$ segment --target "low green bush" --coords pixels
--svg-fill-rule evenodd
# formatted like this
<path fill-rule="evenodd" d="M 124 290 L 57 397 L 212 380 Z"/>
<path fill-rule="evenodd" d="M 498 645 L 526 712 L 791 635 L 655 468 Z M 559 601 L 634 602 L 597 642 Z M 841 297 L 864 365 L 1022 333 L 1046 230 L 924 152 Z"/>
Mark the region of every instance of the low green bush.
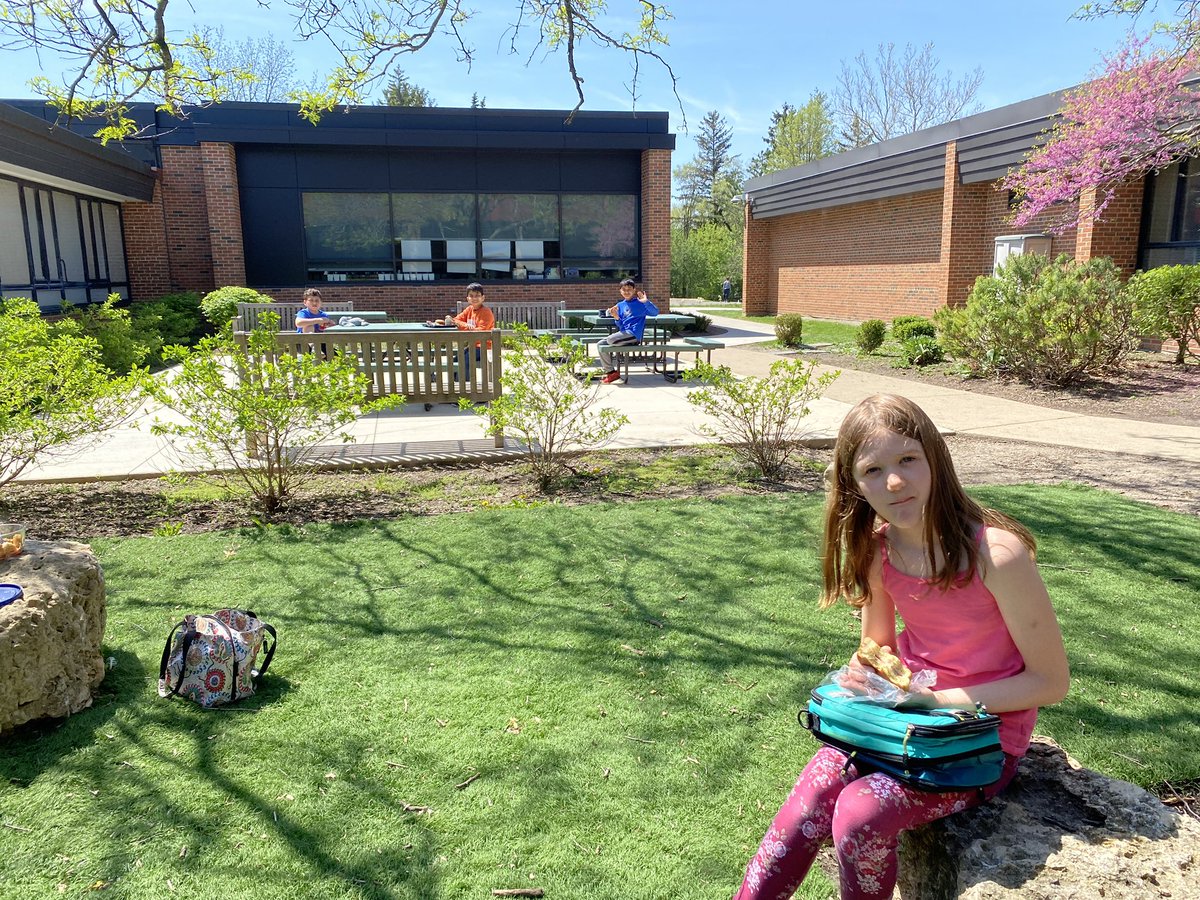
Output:
<path fill-rule="evenodd" d="M 1097 258 L 1079 264 L 1065 254 L 1052 261 L 1036 253 L 1010 257 L 994 276 L 981 276 L 974 285 L 965 308 L 943 308 L 934 316 L 945 349 L 978 375 L 1008 375 L 1033 384 L 1066 385 L 1080 381 L 1090 375 L 1121 368 L 1134 343 L 1131 293 L 1122 289 L 1119 271 L 1111 259 Z"/>
<path fill-rule="evenodd" d="M 924 366 L 935 364 L 944 361 L 944 350 L 935 338 L 924 334 L 920 334 L 903 341 L 900 346 L 900 362 L 903 367 Z"/>
<path fill-rule="evenodd" d="M 232 286 L 225 286 L 208 293 L 201 299 L 200 306 L 204 316 L 217 330 L 228 330 L 236 313 L 236 307 L 238 302 L 254 302 L 258 303 L 273 302 L 273 298 L 246 287 Z"/>
<path fill-rule="evenodd" d="M 726 366 L 713 366 L 700 360 L 684 377 L 700 386 L 687 394 L 688 401 L 716 421 L 717 425 L 701 424 L 700 431 L 730 446 L 734 454 L 755 467 L 764 479 L 777 479 L 785 475 L 789 461 L 796 453 L 808 428 L 803 419 L 810 413 L 810 405 L 819 398 L 840 372 L 816 373 L 816 364 L 799 359 L 777 360 L 771 365 L 768 376 L 739 378 Z"/>
<path fill-rule="evenodd" d="M 881 346 L 885 338 L 887 326 L 881 319 L 871 319 L 861 323 L 855 334 L 855 343 L 863 353 L 872 353 Z"/>
<path fill-rule="evenodd" d="M 130 309 L 135 325 L 143 318 L 158 317 L 157 328 L 164 345 L 178 345 L 193 346 L 214 330 L 206 319 L 200 305 L 202 296 L 197 292 L 180 292 L 165 295 L 148 301 L 132 303 Z"/>
<path fill-rule="evenodd" d="M 156 329 L 149 329 L 144 337 L 135 331 L 130 311 L 118 306 L 121 297 L 114 292 L 101 304 L 76 307 L 64 306 L 65 320 L 74 323 L 79 334 L 94 339 L 100 347 L 100 362 L 114 374 L 125 375 L 144 362 L 152 349 L 162 345 Z"/>
<path fill-rule="evenodd" d="M 911 315 L 898 317 L 892 320 L 891 327 L 892 339 L 902 344 L 912 338 L 919 336 L 935 338 L 937 334 L 936 325 L 927 317 Z"/>
<path fill-rule="evenodd" d="M 1200 343 L 1200 265 L 1177 265 L 1159 267 L 1135 274 L 1126 285 L 1134 301 L 1135 325 L 1141 335 L 1160 338 L 1172 338 L 1179 344 L 1174 362 L 1183 363 L 1187 355 L 1198 355 L 1190 350 L 1192 342 Z"/>
<path fill-rule="evenodd" d="M 782 314 L 775 317 L 775 331 L 778 341 L 787 348 L 800 348 L 803 344 L 802 338 L 803 332 L 803 317 L 798 314 Z"/>
<path fill-rule="evenodd" d="M 696 333 L 702 333 L 707 332 L 711 325 L 712 321 L 711 317 L 697 313 L 693 313 L 694 323 L 691 327 L 690 325 L 687 330 Z"/>

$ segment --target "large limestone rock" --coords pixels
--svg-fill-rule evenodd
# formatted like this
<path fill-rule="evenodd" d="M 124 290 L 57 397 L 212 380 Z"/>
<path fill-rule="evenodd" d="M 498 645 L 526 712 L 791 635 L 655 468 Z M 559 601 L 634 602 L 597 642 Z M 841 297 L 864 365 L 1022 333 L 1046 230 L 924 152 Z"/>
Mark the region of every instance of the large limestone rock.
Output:
<path fill-rule="evenodd" d="M 101 648 L 106 619 L 104 580 L 99 562 L 89 546 L 80 543 L 27 541 L 23 554 L 0 563 L 0 581 L 21 585 L 25 598 L 0 608 L 0 733 L 38 718 L 66 716 L 91 706 L 93 690 L 102 682 L 105 670 Z"/>
<path fill-rule="evenodd" d="M 899 895 L 906 900 L 1013 900 L 1143 900 L 1200 898 L 1200 821 L 1174 812 L 1141 788 L 1083 768 L 1053 742 L 1038 737 L 1021 764 L 1017 778 L 1004 794 L 983 806 L 903 835 Z"/>

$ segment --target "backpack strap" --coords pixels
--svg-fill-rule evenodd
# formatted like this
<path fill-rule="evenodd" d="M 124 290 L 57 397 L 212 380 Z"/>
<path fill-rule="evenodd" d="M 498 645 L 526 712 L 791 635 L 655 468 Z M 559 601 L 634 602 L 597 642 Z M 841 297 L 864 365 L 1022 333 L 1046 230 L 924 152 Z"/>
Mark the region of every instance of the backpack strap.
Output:
<path fill-rule="evenodd" d="M 193 626 L 183 633 L 181 644 L 179 681 L 171 689 L 167 697 L 178 696 L 184 680 L 187 655 L 197 633 Z M 187 621 L 183 620 L 177 623 L 168 636 L 160 663 L 160 673 L 159 678 L 170 687 L 168 676 L 168 662 L 174 636 L 179 629 L 187 625 Z"/>
<path fill-rule="evenodd" d="M 271 625 L 259 620 L 265 632 L 271 636 L 271 642 L 269 648 L 267 648 L 262 666 L 256 671 L 252 673 L 256 680 L 265 674 L 272 659 L 277 645 L 277 640 L 276 629 Z"/>

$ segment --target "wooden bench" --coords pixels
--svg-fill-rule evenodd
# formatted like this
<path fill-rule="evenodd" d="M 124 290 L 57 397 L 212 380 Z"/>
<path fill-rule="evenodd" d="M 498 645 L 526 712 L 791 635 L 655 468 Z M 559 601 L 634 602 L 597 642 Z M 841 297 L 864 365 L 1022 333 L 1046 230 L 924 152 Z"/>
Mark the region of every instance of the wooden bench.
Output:
<path fill-rule="evenodd" d="M 513 325 L 523 324 L 530 329 L 555 329 L 563 323 L 558 311 L 566 308 L 566 301 L 530 301 L 526 302 L 506 302 L 486 304 L 495 316 L 497 327 L 510 330 Z M 458 301 L 456 311 L 460 313 L 469 305 L 464 301 Z"/>
<path fill-rule="evenodd" d="M 277 314 L 280 320 L 278 326 L 280 330 L 294 330 L 296 326 L 296 313 L 305 306 L 302 302 L 278 302 L 270 303 L 248 302 L 239 302 L 233 328 L 235 333 L 251 331 L 258 327 L 259 317 L 264 312 L 272 312 Z M 322 305 L 322 312 L 328 314 L 336 321 L 338 314 L 353 314 L 353 301 L 324 301 Z"/>
<path fill-rule="evenodd" d="M 501 359 L 502 337 L 500 331 L 468 332 L 454 330 L 421 332 L 372 330 L 368 332 L 347 332 L 312 334 L 282 331 L 275 335 L 279 352 L 294 355 L 317 353 L 326 355 L 339 354 L 353 359 L 359 372 L 367 378 L 369 397 L 402 395 L 410 402 L 423 402 L 427 411 L 436 403 L 457 403 L 461 398 L 476 403 L 490 403 L 501 395 Z M 235 339 L 244 351 L 248 345 L 247 334 L 236 333 Z M 504 447 L 503 434 L 496 434 L 495 447 Z"/>
<path fill-rule="evenodd" d="M 645 342 L 637 344 L 621 345 L 608 349 L 614 360 L 618 363 L 623 379 L 628 380 L 630 361 L 642 362 L 650 372 L 661 373 L 666 380 L 674 382 L 681 378 L 680 356 L 691 353 L 696 360 L 702 352 L 706 355 L 706 362 L 711 363 L 711 352 L 715 349 L 723 349 L 725 343 L 708 338 L 688 338 L 661 342 Z"/>

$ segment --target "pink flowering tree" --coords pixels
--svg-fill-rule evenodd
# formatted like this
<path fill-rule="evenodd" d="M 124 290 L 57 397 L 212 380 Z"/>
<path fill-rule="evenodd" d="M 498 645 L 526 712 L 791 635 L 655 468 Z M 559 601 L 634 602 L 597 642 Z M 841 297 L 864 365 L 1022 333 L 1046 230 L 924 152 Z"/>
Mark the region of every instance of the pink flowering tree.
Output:
<path fill-rule="evenodd" d="M 1148 39 L 1131 38 L 1124 48 L 1106 60 L 1102 76 L 1067 93 L 1058 118 L 1020 167 L 1010 171 L 1002 186 L 1015 192 L 1018 202 L 1013 222 L 1018 228 L 1050 212 L 1050 230 L 1060 232 L 1101 215 L 1121 182 L 1153 172 L 1200 149 L 1200 85 L 1187 83 L 1196 77 L 1198 58 L 1192 43 L 1178 42 L 1172 50 L 1149 50 Z M 1095 202 L 1089 202 L 1094 188 Z"/>

